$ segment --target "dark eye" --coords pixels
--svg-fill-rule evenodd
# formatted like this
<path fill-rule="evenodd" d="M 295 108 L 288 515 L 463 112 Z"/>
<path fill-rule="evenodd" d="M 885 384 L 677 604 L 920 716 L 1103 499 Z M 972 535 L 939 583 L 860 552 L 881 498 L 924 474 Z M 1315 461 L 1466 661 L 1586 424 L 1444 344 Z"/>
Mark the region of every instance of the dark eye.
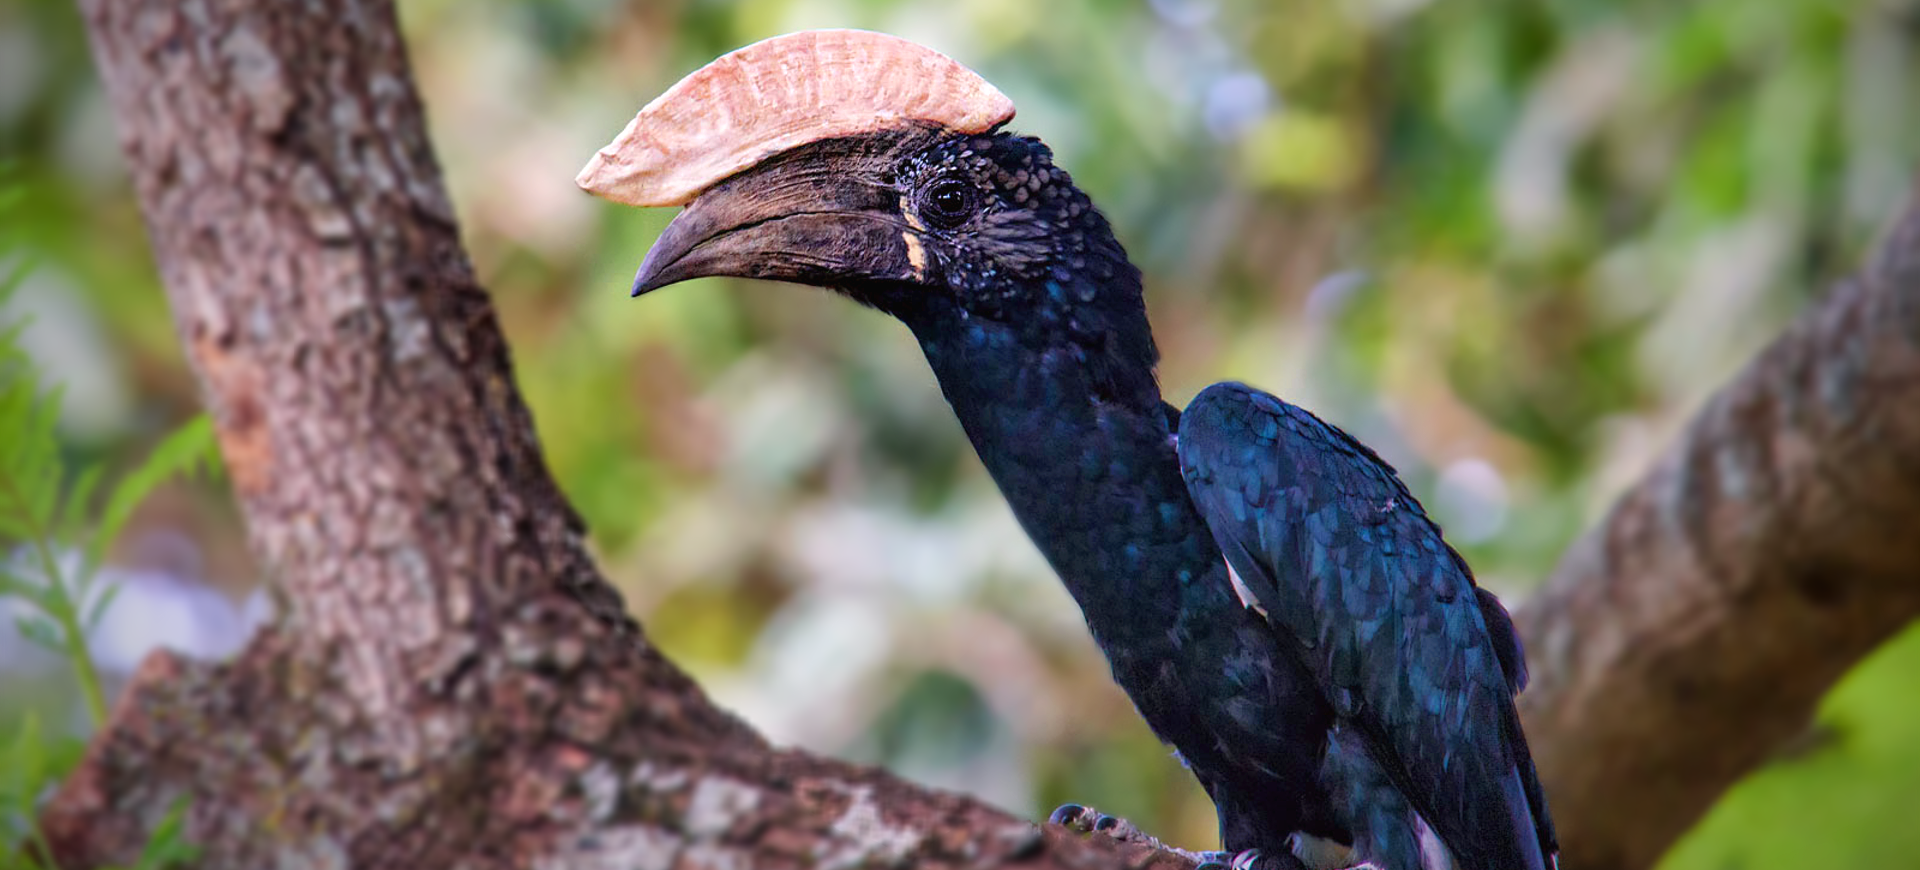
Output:
<path fill-rule="evenodd" d="M 945 229 L 951 229 L 965 222 L 971 215 L 975 206 L 975 190 L 971 185 L 960 180 L 948 178 L 935 181 L 925 189 L 920 205 L 921 217 L 930 224 Z"/>

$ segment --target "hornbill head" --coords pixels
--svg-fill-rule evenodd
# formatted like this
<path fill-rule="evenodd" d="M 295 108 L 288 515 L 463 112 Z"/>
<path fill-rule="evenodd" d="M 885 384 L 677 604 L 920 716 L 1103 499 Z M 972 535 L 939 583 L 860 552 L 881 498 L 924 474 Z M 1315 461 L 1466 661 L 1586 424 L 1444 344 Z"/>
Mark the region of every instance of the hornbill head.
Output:
<path fill-rule="evenodd" d="M 652 246 L 632 286 L 635 295 L 699 276 L 732 276 L 778 280 L 833 288 L 902 317 L 932 306 L 990 317 L 1067 322 L 1069 306 L 1088 327 L 1111 318 L 1092 316 L 1100 307 L 1139 312 L 1138 277 L 1106 223 L 1039 141 L 996 131 L 1015 114 L 1011 101 L 974 72 L 933 50 L 895 37 L 863 31 L 825 30 L 784 35 L 739 49 L 696 71 L 646 106 L 616 139 L 592 158 L 576 180 L 583 190 L 633 206 L 686 206 Z"/>

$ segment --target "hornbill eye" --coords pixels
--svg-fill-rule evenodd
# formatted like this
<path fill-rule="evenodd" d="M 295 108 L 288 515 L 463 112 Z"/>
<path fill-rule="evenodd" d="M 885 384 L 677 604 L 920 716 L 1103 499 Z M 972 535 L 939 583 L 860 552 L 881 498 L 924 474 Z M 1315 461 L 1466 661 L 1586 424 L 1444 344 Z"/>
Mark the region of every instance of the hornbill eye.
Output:
<path fill-rule="evenodd" d="M 971 215 L 975 206 L 975 191 L 972 185 L 957 179 L 947 178 L 935 181 L 924 189 L 919 205 L 920 216 L 928 223 L 943 229 L 952 229 L 964 223 Z"/>

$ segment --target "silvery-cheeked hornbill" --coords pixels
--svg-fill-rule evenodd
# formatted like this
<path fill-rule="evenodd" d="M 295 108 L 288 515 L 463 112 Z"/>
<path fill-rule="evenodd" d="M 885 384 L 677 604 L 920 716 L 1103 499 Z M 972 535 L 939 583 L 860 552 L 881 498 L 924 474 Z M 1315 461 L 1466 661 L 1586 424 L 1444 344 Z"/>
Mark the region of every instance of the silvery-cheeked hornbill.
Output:
<path fill-rule="evenodd" d="M 698 276 L 743 276 L 823 286 L 891 314 L 911 329 L 972 444 L 1023 525 L 1077 601 L 1117 680 L 1160 738 L 1173 745 L 1216 804 L 1224 847 L 1238 866 L 1326 867 L 1365 863 L 1394 870 L 1546 868 L 1558 849 L 1512 698 L 1527 680 L 1514 626 L 1389 467 L 1361 442 L 1303 410 L 1238 382 L 1212 385 L 1181 411 L 1162 401 L 1140 277 L 1103 217 L 1038 140 L 999 131 L 1014 113 L 1010 101 L 977 75 L 939 53 L 893 37 L 857 31 L 811 31 L 741 48 L 692 74 L 646 107 L 579 175 L 582 188 L 630 206 L 685 205 L 650 250 L 632 288 L 636 295 Z"/>

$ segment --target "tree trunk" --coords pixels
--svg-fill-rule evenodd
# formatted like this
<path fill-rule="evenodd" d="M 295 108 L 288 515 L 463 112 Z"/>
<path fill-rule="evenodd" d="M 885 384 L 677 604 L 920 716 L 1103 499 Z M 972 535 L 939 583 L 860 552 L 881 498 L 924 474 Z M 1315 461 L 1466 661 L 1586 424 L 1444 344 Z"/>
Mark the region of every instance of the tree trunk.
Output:
<path fill-rule="evenodd" d="M 675 868 L 849 866 L 1188 867 L 1185 856 L 1036 828 L 969 799 L 920 789 L 879 772 L 769 747 L 653 650 L 585 553 L 580 525 L 545 470 L 493 313 L 460 247 L 389 3 L 382 0 L 81 0 L 182 338 L 204 386 L 254 549 L 285 595 L 288 618 L 228 666 L 201 666 L 159 654 L 148 662 L 42 820 L 61 867 L 132 862 L 152 825 L 178 797 L 190 798 L 187 832 L 206 868 L 286 865 Z M 1898 534 L 1920 507 L 1920 403 L 1899 400 L 1920 373 L 1916 226 L 1910 219 L 1879 264 L 1792 330 L 1708 410 L 1672 456 L 1578 549 L 1521 623 L 1534 657 L 1535 688 L 1525 697 L 1531 733 L 1565 836 L 1570 867 L 1645 866 L 1718 792 L 1804 721 L 1809 705 L 1840 671 L 1919 609 L 1920 536 Z"/>

